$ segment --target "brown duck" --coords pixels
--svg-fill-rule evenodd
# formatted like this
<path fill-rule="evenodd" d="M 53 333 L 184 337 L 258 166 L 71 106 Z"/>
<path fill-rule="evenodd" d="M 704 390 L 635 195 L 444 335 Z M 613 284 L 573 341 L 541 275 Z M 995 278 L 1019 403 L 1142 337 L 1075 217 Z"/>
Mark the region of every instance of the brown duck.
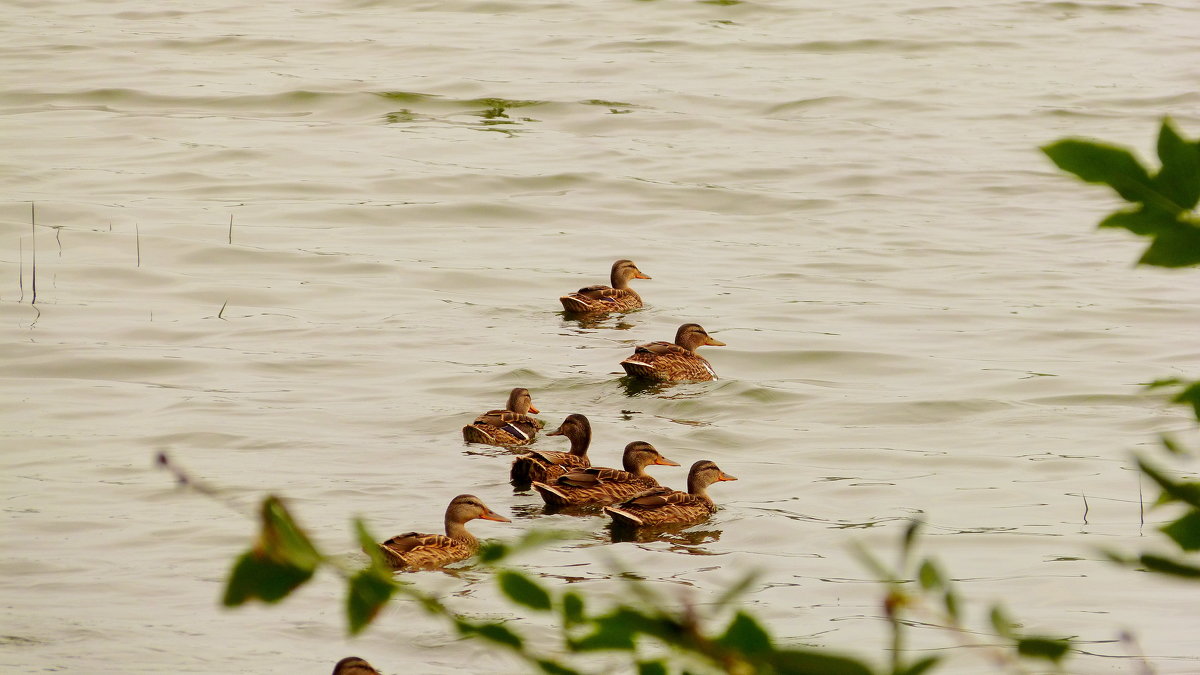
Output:
<path fill-rule="evenodd" d="M 697 348 L 704 345 L 725 346 L 723 342 L 713 339 L 699 324 L 690 323 L 679 326 L 673 343 L 659 341 L 637 346 L 634 353 L 620 363 L 629 376 L 656 381 L 706 381 L 718 379 L 708 360 L 695 353 Z"/>
<path fill-rule="evenodd" d="M 335 666 L 332 675 L 381 675 L 378 671 L 371 666 L 368 662 L 361 658 L 357 657 L 347 657 L 340 660 Z"/>
<path fill-rule="evenodd" d="M 706 519 L 717 510 L 715 504 L 707 493 L 707 487 L 716 482 L 738 480 L 725 473 L 713 461 L 701 460 L 692 465 L 689 471 L 687 493 L 664 487 L 654 488 L 614 506 L 608 506 L 603 510 L 613 518 L 615 524 L 634 527 L 697 523 Z"/>
<path fill-rule="evenodd" d="M 517 387 L 510 392 L 505 409 L 489 411 L 477 417 L 473 423 L 463 427 L 462 431 L 465 442 L 504 446 L 520 446 L 530 443 L 544 423 L 527 414 L 540 412 L 533 404 L 528 389 Z"/>
<path fill-rule="evenodd" d="M 581 414 L 573 414 L 568 416 L 556 431 L 548 433 L 547 436 L 566 436 L 571 442 L 570 452 L 540 451 L 536 450 L 516 458 L 513 462 L 510 476 L 513 483 L 522 486 L 527 486 L 533 481 L 546 482 L 573 470 L 584 469 L 591 466 L 587 453 L 592 437 L 590 423 L 587 417 Z"/>
<path fill-rule="evenodd" d="M 613 263 L 610 275 L 610 286 L 596 285 L 581 288 L 577 291 L 560 297 L 560 301 L 567 312 L 577 314 L 603 313 L 636 309 L 643 306 L 642 298 L 629 286 L 630 279 L 652 279 L 640 271 L 632 261 L 622 259 Z"/>
<path fill-rule="evenodd" d="M 492 511 L 477 497 L 463 494 L 456 497 L 450 502 L 445 514 L 445 535 L 411 532 L 395 536 L 379 545 L 389 565 L 396 569 L 409 570 L 437 568 L 470 557 L 478 549 L 478 540 L 466 530 L 465 523 L 475 519 L 482 519 L 500 522 L 512 522 Z"/>
<path fill-rule="evenodd" d="M 648 442 L 636 441 L 626 445 L 622 460 L 624 470 L 596 467 L 570 472 L 560 476 L 552 483 L 533 482 L 532 487 L 538 491 L 548 506 L 575 506 L 611 504 L 659 485 L 657 481 L 645 472 L 645 468 L 650 465 L 680 466 L 679 464 L 664 457 Z"/>

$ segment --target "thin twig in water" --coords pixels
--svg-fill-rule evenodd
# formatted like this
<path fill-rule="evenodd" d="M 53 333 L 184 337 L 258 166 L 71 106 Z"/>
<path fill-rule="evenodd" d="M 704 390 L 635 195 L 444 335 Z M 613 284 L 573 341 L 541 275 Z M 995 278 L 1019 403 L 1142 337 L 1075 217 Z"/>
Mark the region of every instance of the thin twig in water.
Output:
<path fill-rule="evenodd" d="M 140 267 L 140 231 L 137 223 L 135 223 L 135 240 L 137 259 L 137 267 L 141 268 Z"/>
<path fill-rule="evenodd" d="M 223 320 L 223 313 L 228 303 L 228 298 L 223 304 L 218 314 L 217 318 Z"/>
<path fill-rule="evenodd" d="M 232 242 L 232 236 L 233 220 L 234 218 L 232 212 L 230 216 L 228 235 L 228 242 L 231 246 Z"/>
<path fill-rule="evenodd" d="M 19 239 L 20 260 L 19 273 L 19 286 L 20 294 L 19 303 L 23 302 L 24 295 L 23 278 L 23 240 Z"/>
<path fill-rule="evenodd" d="M 1089 508 L 1086 496 L 1085 494 L 1081 494 L 1084 503 L 1083 524 L 1088 524 L 1087 515 L 1088 517 Z"/>
<path fill-rule="evenodd" d="M 36 305 L 37 296 L 36 275 L 36 215 L 35 204 L 31 201 L 31 222 L 32 244 L 32 279 L 31 283 L 32 293 L 32 297 L 31 304 Z"/>
<path fill-rule="evenodd" d="M 56 240 L 58 247 L 58 257 L 61 258 L 62 256 L 62 252 L 61 235 L 62 227 L 60 226 L 54 228 L 56 233 Z"/>

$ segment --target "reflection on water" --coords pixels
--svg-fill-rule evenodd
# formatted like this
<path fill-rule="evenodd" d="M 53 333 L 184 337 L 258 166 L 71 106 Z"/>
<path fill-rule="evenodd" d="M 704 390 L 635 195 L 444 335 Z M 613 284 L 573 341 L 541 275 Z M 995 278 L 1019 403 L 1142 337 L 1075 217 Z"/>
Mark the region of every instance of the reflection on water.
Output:
<path fill-rule="evenodd" d="M 608 527 L 611 534 L 611 539 L 614 543 L 625 542 L 645 543 L 658 541 L 670 544 L 670 551 L 695 555 L 710 555 L 726 553 L 702 548 L 703 545 L 714 543 L 720 539 L 723 530 L 713 529 L 691 529 L 699 526 L 695 524 L 679 524 L 637 528 L 610 522 Z"/>

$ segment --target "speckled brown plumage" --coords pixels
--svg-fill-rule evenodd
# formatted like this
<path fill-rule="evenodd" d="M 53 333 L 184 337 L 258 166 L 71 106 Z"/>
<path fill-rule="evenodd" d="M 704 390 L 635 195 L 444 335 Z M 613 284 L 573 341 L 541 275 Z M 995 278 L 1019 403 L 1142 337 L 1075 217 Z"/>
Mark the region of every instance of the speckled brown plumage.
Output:
<path fill-rule="evenodd" d="M 552 506 L 575 506 L 612 504 L 624 498 L 658 485 L 657 481 L 645 472 L 645 468 L 650 465 L 678 466 L 678 464 L 664 457 L 650 444 L 643 441 L 636 441 L 625 446 L 622 461 L 624 470 L 601 467 L 594 467 L 579 471 L 573 471 L 560 476 L 553 483 L 533 482 L 532 487 L 539 492 L 546 504 Z"/>
<path fill-rule="evenodd" d="M 689 469 L 687 493 L 664 487 L 654 488 L 616 505 L 607 507 L 603 510 L 619 525 L 635 527 L 697 523 L 705 520 L 717 510 L 715 504 L 707 493 L 707 487 L 715 482 L 738 480 L 725 473 L 714 463 L 708 460 L 700 460 Z"/>
<path fill-rule="evenodd" d="M 511 390 L 504 410 L 491 410 L 477 417 L 473 423 L 463 427 L 462 431 L 465 442 L 509 447 L 526 445 L 533 440 L 537 432 L 543 426 L 542 422 L 527 414 L 540 412 L 532 403 L 528 389 L 518 387 Z"/>
<path fill-rule="evenodd" d="M 706 381 L 718 379 L 709 361 L 696 353 L 697 347 L 706 345 L 725 346 L 723 342 L 714 339 L 698 324 L 690 323 L 679 326 L 674 343 L 654 342 L 637 346 L 633 354 L 622 361 L 621 365 L 629 376 L 656 381 Z"/>
<path fill-rule="evenodd" d="M 587 453 L 591 440 L 591 427 L 588 418 L 581 414 L 573 414 L 568 416 L 556 431 L 547 434 L 547 436 L 566 436 L 571 442 L 570 452 L 540 451 L 536 450 L 516 458 L 513 462 L 510 475 L 512 482 L 519 486 L 528 486 L 532 481 L 547 482 L 570 471 L 587 468 L 591 466 Z"/>
<path fill-rule="evenodd" d="M 512 522 L 492 511 L 473 495 L 459 495 L 450 502 L 445 514 L 445 535 L 414 532 L 409 532 L 390 538 L 379 546 L 390 566 L 399 570 L 413 570 L 437 568 L 470 557 L 478 548 L 478 540 L 466 530 L 465 523 L 476 518 L 501 522 Z"/>
<path fill-rule="evenodd" d="M 619 260 L 613 263 L 610 273 L 610 286 L 595 285 L 582 288 L 575 292 L 560 297 L 560 301 L 567 312 L 575 314 L 593 314 L 632 310 L 643 306 L 642 298 L 628 285 L 631 279 L 651 279 L 642 273 L 631 260 Z"/>

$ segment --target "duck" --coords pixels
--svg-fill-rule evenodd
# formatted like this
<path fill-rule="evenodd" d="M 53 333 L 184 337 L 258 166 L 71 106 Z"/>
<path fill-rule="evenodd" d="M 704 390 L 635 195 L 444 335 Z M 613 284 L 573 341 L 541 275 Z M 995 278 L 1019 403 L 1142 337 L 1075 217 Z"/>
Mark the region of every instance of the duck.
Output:
<path fill-rule="evenodd" d="M 679 464 L 666 458 L 650 443 L 643 441 L 633 441 L 625 447 L 622 460 L 624 470 L 600 467 L 592 467 L 563 474 L 552 483 L 535 481 L 531 484 L 540 494 L 548 506 L 578 506 L 611 504 L 659 485 L 658 482 L 644 471 L 648 465 L 680 466 Z"/>
<path fill-rule="evenodd" d="M 532 403 L 530 392 L 525 388 L 513 388 L 503 410 L 491 410 L 477 417 L 472 424 L 464 426 L 462 430 L 464 441 L 469 442 L 508 447 L 525 445 L 531 442 L 542 427 L 543 423 L 527 414 L 540 412 Z"/>
<path fill-rule="evenodd" d="M 652 278 L 641 272 L 632 260 L 622 259 L 614 262 L 610 274 L 610 287 L 600 284 L 581 288 L 577 291 L 560 297 L 560 301 L 566 312 L 573 314 L 590 314 L 626 311 L 643 307 L 643 300 L 629 285 L 630 279 L 641 279 L 648 280 Z"/>
<path fill-rule="evenodd" d="M 622 361 L 621 365 L 629 376 L 654 381 L 708 381 L 718 379 L 709 361 L 696 353 L 699 346 L 726 346 L 724 342 L 712 338 L 703 327 L 695 323 L 687 323 L 679 326 L 673 343 L 659 341 L 637 346 L 633 354 Z"/>
<path fill-rule="evenodd" d="M 352 656 L 341 659 L 335 666 L 332 675 L 382 675 L 374 668 L 365 660 L 359 657 Z"/>
<path fill-rule="evenodd" d="M 510 476 L 514 484 L 525 486 L 534 481 L 547 482 L 573 470 L 590 468 L 591 462 L 587 455 L 592 436 L 590 421 L 583 414 L 571 414 L 562 423 L 556 431 L 547 433 L 547 436 L 565 436 L 571 441 L 570 452 L 534 451 L 518 457 L 513 461 Z"/>
<path fill-rule="evenodd" d="M 437 568 L 468 558 L 478 549 L 478 540 L 466 530 L 465 524 L 475 518 L 499 522 L 511 522 L 511 520 L 492 511 L 477 496 L 466 494 L 456 496 L 449 504 L 445 514 L 445 535 L 411 532 L 394 536 L 379 545 L 389 565 L 396 570 L 413 570 Z"/>
<path fill-rule="evenodd" d="M 708 486 L 717 482 L 738 480 L 726 473 L 710 460 L 699 460 L 689 468 L 687 492 L 661 487 L 653 488 L 613 506 L 606 506 L 603 511 L 613 519 L 615 525 L 630 527 L 641 527 L 700 523 L 705 520 L 716 511 L 716 505 L 707 493 Z"/>

